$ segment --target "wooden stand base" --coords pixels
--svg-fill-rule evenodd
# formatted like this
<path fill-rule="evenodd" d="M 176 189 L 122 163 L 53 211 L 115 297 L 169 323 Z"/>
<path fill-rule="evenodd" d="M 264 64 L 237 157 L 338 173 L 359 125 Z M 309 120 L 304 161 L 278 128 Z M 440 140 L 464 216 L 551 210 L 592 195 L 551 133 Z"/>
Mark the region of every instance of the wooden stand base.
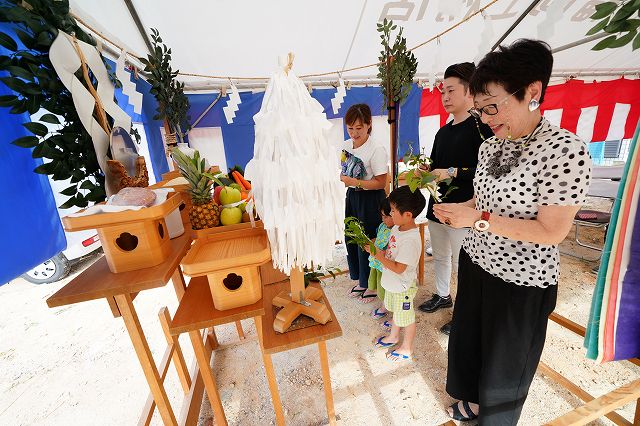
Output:
<path fill-rule="evenodd" d="M 323 297 L 323 293 L 320 289 L 313 287 L 306 287 L 304 295 L 300 303 L 293 301 L 290 293 L 286 291 L 280 292 L 273 300 L 273 306 L 283 307 L 278 313 L 273 324 L 274 330 L 280 333 L 284 333 L 291 325 L 292 322 L 302 314 L 310 317 L 320 324 L 325 324 L 331 319 L 331 315 L 326 306 L 317 301 Z"/>

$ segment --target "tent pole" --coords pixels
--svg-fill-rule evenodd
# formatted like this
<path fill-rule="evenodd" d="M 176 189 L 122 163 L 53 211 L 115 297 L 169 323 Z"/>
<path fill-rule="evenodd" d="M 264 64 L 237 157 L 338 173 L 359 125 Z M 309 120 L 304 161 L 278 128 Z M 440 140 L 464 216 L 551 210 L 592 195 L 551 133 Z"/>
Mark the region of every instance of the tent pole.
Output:
<path fill-rule="evenodd" d="M 552 53 L 557 53 L 577 46 L 605 37 L 612 34 L 604 32 L 602 33 L 593 35 L 585 38 L 565 45 L 552 49 Z"/>
<path fill-rule="evenodd" d="M 124 0 L 124 4 L 125 3 L 134 22 L 148 49 L 151 54 L 153 49 L 147 33 L 135 8 L 131 0 Z"/>
<path fill-rule="evenodd" d="M 518 18 L 504 34 L 500 38 L 493 46 L 490 51 L 494 51 L 500 44 L 501 42 L 505 40 L 508 36 L 520 23 L 529 13 L 541 0 L 534 0 L 529 6 Z"/>

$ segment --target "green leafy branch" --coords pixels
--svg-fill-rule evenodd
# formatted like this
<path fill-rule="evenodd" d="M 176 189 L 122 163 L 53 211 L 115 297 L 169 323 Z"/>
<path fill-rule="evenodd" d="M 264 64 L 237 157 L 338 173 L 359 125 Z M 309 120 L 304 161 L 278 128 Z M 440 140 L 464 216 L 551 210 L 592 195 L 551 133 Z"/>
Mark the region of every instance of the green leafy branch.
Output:
<path fill-rule="evenodd" d="M 364 250 L 364 247 L 368 245 L 370 249 L 370 253 L 374 256 L 376 252 L 376 248 L 374 244 L 366 234 L 363 226 L 361 222 L 355 217 L 350 216 L 345 218 L 344 222 L 345 224 L 345 235 L 348 239 L 346 242 L 349 244 L 357 244 L 360 248 Z"/>
<path fill-rule="evenodd" d="M 322 266 L 318 266 L 314 272 L 313 268 L 304 268 L 304 285 L 306 289 L 310 282 L 318 282 L 322 279 L 327 277 L 327 275 L 331 276 L 335 282 L 336 275 L 342 272 L 341 269 L 333 267 L 323 268 Z"/>
<path fill-rule="evenodd" d="M 152 118 L 156 120 L 166 120 L 171 132 L 177 133 L 179 140 L 183 141 L 183 130 L 185 134 L 190 128 L 188 115 L 189 102 L 184 92 L 184 84 L 176 80 L 179 70 L 173 71 L 170 63 L 172 50 L 163 41 L 157 29 L 151 28 L 152 52 L 146 58 L 138 58 L 145 66 L 144 71 L 149 73 L 147 80 L 151 85 L 150 93 L 154 95 L 158 103 L 157 114 Z"/>
<path fill-rule="evenodd" d="M 452 178 L 448 178 L 443 180 L 437 181 L 437 175 L 430 172 L 432 160 L 424 154 L 424 151 L 418 154 L 414 155 L 410 145 L 409 150 L 404 156 L 403 161 L 408 167 L 405 177 L 407 184 L 412 192 L 419 188 L 427 190 L 435 203 L 441 203 L 443 199 L 449 195 L 451 191 L 458 188 L 451 185 Z M 443 183 L 448 186 L 445 195 L 439 194 L 439 185 Z"/>
<path fill-rule="evenodd" d="M 604 38 L 591 48 L 594 50 L 602 50 L 606 48 L 618 48 L 626 45 L 632 41 L 632 51 L 640 47 L 640 34 L 637 33 L 640 26 L 640 19 L 630 19 L 636 13 L 640 18 L 640 0 L 631 0 L 620 3 L 611 1 L 595 5 L 596 11 L 590 18 L 594 20 L 601 20 L 597 24 L 588 31 L 586 35 L 594 35 L 600 33 L 608 33 L 613 35 Z"/>
<path fill-rule="evenodd" d="M 86 207 L 89 203 L 105 200 L 104 175 L 98 165 L 92 139 L 81 122 L 71 95 L 59 78 L 49 58 L 49 49 L 59 32 L 73 33 L 80 40 L 95 46 L 95 40 L 81 28 L 70 14 L 68 0 L 51 1 L 45 0 L 28 0 L 28 7 L 22 0 L 7 0 L 0 4 L 0 22 L 9 23 L 5 28 L 11 28 L 11 34 L 0 32 L 0 44 L 10 52 L 0 56 L 0 69 L 10 74 L 0 79 L 5 86 L 12 90 L 13 94 L 0 96 L 0 107 L 10 108 L 11 114 L 35 113 L 42 109 L 47 111 L 38 122 L 29 122 L 22 124 L 32 135 L 19 138 L 11 142 L 16 146 L 32 149 L 32 157 L 46 159 L 44 163 L 33 169 L 36 173 L 50 175 L 53 180 L 69 180 L 71 185 L 60 192 L 68 198 L 61 208 Z M 47 127 L 44 123 L 55 125 Z"/>
<path fill-rule="evenodd" d="M 401 26 L 392 44 L 392 32 L 399 28 L 390 20 L 384 19 L 383 23 L 377 23 L 377 31 L 380 35 L 383 50 L 382 50 L 378 59 L 379 60 L 377 77 L 381 79 L 381 86 L 385 101 L 385 107 L 389 106 L 391 100 L 396 103 L 400 103 L 407 97 L 411 90 L 411 86 L 417 69 L 417 60 L 412 52 L 407 49 L 406 40 L 402 35 L 403 31 Z"/>

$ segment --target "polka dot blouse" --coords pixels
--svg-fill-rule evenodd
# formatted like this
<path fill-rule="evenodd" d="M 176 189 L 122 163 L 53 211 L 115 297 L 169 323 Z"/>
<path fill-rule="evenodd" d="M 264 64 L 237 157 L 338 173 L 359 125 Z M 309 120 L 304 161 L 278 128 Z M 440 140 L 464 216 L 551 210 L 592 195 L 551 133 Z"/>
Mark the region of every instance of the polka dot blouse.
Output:
<path fill-rule="evenodd" d="M 537 217 L 539 205 L 579 205 L 585 202 L 590 180 L 592 162 L 586 145 L 578 136 L 550 124 L 544 118 L 531 134 L 512 141 L 502 141 L 493 137 L 486 140 L 480 148 L 479 162 L 474 180 L 474 186 L 477 209 L 505 217 L 533 220 Z M 559 275 L 559 251 L 557 246 L 513 240 L 487 232 L 479 232 L 472 229 L 462 245 L 473 261 L 494 276 L 518 285 L 544 287 L 557 284 Z M 512 152 L 519 149 L 524 144 L 518 164 L 512 167 L 510 172 L 497 178 L 488 173 L 487 168 L 496 151 L 502 150 L 501 165 L 512 156 Z"/>

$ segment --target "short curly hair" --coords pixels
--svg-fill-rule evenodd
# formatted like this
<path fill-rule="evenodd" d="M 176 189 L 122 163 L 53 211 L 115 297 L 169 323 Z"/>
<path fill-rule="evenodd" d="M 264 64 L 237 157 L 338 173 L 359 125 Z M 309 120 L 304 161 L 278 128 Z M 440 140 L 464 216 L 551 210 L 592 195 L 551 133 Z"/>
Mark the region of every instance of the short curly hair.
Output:
<path fill-rule="evenodd" d="M 539 102 L 543 103 L 544 95 L 550 79 L 553 66 L 553 58 L 551 50 L 548 44 L 542 41 L 527 39 L 520 39 L 508 46 L 500 46 L 497 51 L 488 53 L 478 64 L 470 82 L 470 90 L 472 95 L 481 94 L 488 94 L 487 86 L 491 83 L 500 84 L 508 92 L 513 94 L 520 102 L 525 98 L 523 89 L 532 83 L 538 81 L 542 81 L 542 89 Z"/>

